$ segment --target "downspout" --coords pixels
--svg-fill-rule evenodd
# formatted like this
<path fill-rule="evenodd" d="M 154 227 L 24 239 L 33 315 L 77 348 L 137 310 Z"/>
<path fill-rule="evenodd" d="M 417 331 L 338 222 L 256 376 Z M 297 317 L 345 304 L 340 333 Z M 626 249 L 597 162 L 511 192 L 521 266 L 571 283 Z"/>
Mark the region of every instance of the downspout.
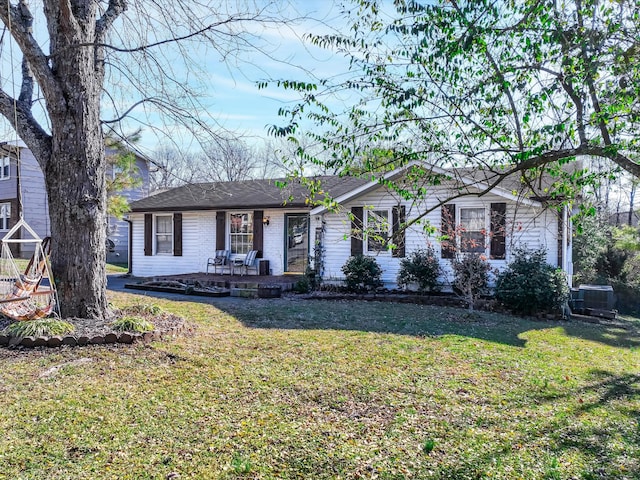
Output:
<path fill-rule="evenodd" d="M 562 269 L 567 275 L 567 279 L 569 287 L 572 288 L 572 262 L 570 260 L 572 245 L 570 224 L 570 220 L 568 212 L 569 206 L 564 204 L 562 215 L 562 222 L 563 226 L 562 231 L 562 246 L 563 250 L 562 255 Z"/>
<path fill-rule="evenodd" d="M 132 256 L 133 226 L 133 222 L 127 217 L 122 218 L 128 223 L 128 269 L 127 274 L 130 275 L 132 274 Z"/>

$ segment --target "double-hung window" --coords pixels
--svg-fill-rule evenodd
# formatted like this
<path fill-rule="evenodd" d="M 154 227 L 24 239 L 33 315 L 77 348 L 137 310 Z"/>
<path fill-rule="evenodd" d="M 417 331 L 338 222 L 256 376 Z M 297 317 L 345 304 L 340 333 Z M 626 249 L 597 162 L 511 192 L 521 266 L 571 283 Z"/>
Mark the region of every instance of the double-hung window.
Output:
<path fill-rule="evenodd" d="M 471 253 L 484 253 L 486 249 L 485 240 L 486 242 L 486 217 L 484 208 L 460 208 L 460 251 Z"/>
<path fill-rule="evenodd" d="M 0 180 L 10 179 L 10 158 L 7 156 L 0 158 Z"/>
<path fill-rule="evenodd" d="M 9 226 L 11 214 L 11 203 L 2 203 L 0 206 L 0 230 L 9 230 Z"/>
<path fill-rule="evenodd" d="M 253 249 L 253 212 L 243 212 L 241 213 L 231 213 L 229 217 L 229 223 L 230 227 L 229 232 L 229 247 L 232 254 L 246 254 Z"/>
<path fill-rule="evenodd" d="M 159 215 L 155 217 L 155 230 L 156 250 L 156 254 L 173 254 L 173 217 L 170 215 Z"/>
<path fill-rule="evenodd" d="M 391 221 L 389 209 L 376 209 L 374 210 L 366 210 L 366 249 L 368 253 L 378 253 L 387 251 L 387 242 L 391 234 Z"/>

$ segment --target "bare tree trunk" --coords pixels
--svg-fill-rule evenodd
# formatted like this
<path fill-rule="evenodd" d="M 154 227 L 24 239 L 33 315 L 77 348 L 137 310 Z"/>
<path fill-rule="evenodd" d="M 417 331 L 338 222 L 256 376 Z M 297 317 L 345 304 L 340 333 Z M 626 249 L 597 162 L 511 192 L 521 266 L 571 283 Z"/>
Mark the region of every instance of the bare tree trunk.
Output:
<path fill-rule="evenodd" d="M 51 36 L 57 52 L 53 59 L 51 71 L 64 100 L 49 110 L 51 125 L 51 157 L 44 167 L 52 229 L 52 266 L 57 283 L 62 315 L 90 318 L 101 318 L 108 314 L 105 265 L 106 251 L 106 165 L 104 141 L 100 117 L 100 98 L 103 80 L 103 53 L 101 47 L 78 46 L 78 43 L 90 44 L 96 40 L 96 4 L 79 2 L 73 14 L 64 3 L 53 2 L 44 7 L 51 9 L 48 16 L 55 15 L 60 21 Z"/>
<path fill-rule="evenodd" d="M 105 252 L 106 230 L 106 163 L 100 113 L 100 98 L 104 77 L 103 47 L 99 45 L 110 22 L 125 6 L 117 0 L 111 0 L 105 14 L 96 22 L 97 3 L 78 0 L 60 2 L 44 1 L 44 11 L 49 22 L 50 46 L 51 54 L 48 62 L 42 57 L 43 51 L 29 47 L 30 37 L 15 33 L 18 42 L 25 41 L 23 49 L 45 97 L 50 121 L 51 134 L 47 142 L 48 152 L 36 156 L 45 176 L 51 221 L 52 247 L 52 266 L 58 289 L 62 316 L 101 318 L 109 314 L 106 295 Z M 16 129 L 28 131 L 34 120 L 27 113 L 24 126 L 19 121 Z M 26 22 L 31 16 L 23 3 L 18 13 L 21 21 Z M 30 95 L 25 94 L 22 98 L 24 111 L 30 110 Z M 23 88 L 34 82 L 27 70 L 23 76 Z M 29 142 L 29 135 L 24 135 L 29 146 L 38 142 Z"/>
<path fill-rule="evenodd" d="M 84 124 L 76 125 L 77 118 L 69 114 L 64 128 L 53 131 L 68 132 L 68 135 L 53 135 L 53 153 L 45 175 L 49 200 L 52 233 L 52 265 L 56 280 L 63 316 L 75 316 L 87 318 L 103 318 L 107 313 L 105 260 L 106 218 L 106 190 L 104 181 L 106 166 L 102 134 L 99 128 L 87 129 Z"/>

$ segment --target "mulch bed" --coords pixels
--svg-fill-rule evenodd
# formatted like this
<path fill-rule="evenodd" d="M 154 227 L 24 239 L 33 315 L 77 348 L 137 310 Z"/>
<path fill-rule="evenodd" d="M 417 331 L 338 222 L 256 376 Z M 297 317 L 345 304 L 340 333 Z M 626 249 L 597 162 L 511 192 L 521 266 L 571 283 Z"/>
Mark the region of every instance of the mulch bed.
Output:
<path fill-rule="evenodd" d="M 166 313 L 144 315 L 146 319 L 154 325 L 154 330 L 142 333 L 126 331 L 122 332 L 114 330 L 111 326 L 112 319 L 97 319 L 69 318 L 63 319 L 76 327 L 72 333 L 61 336 L 39 337 L 27 337 L 21 338 L 13 337 L 4 332 L 5 328 L 13 322 L 0 316 L 0 347 L 19 348 L 79 346 L 122 343 L 120 344 L 130 344 L 155 341 L 173 337 L 178 335 L 192 332 L 193 327 L 181 317 Z"/>
<path fill-rule="evenodd" d="M 392 292 L 370 293 L 352 293 L 328 291 L 316 291 L 311 293 L 299 296 L 305 299 L 332 300 L 354 300 L 375 301 L 418 304 L 455 307 L 465 307 L 465 302 L 458 297 L 453 295 L 442 294 L 434 295 Z"/>

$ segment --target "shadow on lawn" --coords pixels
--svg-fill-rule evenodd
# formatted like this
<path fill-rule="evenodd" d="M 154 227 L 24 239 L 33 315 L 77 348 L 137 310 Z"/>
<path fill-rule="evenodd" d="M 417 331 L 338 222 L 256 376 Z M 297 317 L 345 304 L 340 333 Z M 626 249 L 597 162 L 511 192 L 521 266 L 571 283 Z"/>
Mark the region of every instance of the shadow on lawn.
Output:
<path fill-rule="evenodd" d="M 576 449 L 591 456 L 602 465 L 585 478 L 640 478 L 640 463 L 633 461 L 631 468 L 618 471 L 618 467 L 625 462 L 625 455 L 635 456 L 640 448 L 640 437 L 637 420 L 640 413 L 638 402 L 640 398 L 640 374 L 618 374 L 603 370 L 594 370 L 590 372 L 595 382 L 565 397 L 579 398 L 579 404 L 568 418 L 563 420 L 562 424 L 554 425 L 549 434 L 556 440 L 559 450 Z M 598 413 L 602 407 L 617 414 L 604 416 Z M 630 450 L 636 450 L 635 454 Z"/>
<path fill-rule="evenodd" d="M 480 455 L 462 461 L 452 469 L 447 467 L 447 478 L 467 478 L 475 476 L 483 476 L 487 469 L 509 456 L 514 455 L 521 449 L 539 449 L 541 439 L 548 439 L 544 447 L 548 452 L 538 459 L 544 473 L 542 478 L 564 478 L 562 472 L 562 459 L 579 453 L 587 458 L 580 479 L 640 478 L 640 463 L 636 460 L 640 447 L 640 434 L 638 428 L 640 389 L 640 374 L 621 374 L 595 369 L 591 374 L 594 380 L 590 385 L 562 395 L 540 395 L 535 403 L 562 402 L 566 405 L 575 404 L 570 408 L 559 407 L 557 414 L 541 416 L 536 425 L 512 439 L 509 443 L 504 443 L 487 450 Z M 606 408 L 608 413 L 604 416 L 600 408 Z"/>
<path fill-rule="evenodd" d="M 480 339 L 524 348 L 526 342 L 520 334 L 533 330 L 561 327 L 568 336 L 596 342 L 619 348 L 640 348 L 640 322 L 622 319 L 592 323 L 577 321 L 540 321 L 489 312 L 477 312 L 469 314 L 466 310 L 457 308 L 410 304 L 343 300 L 306 300 L 291 298 L 268 300 L 256 300 L 233 297 L 212 298 L 163 293 L 126 291 L 130 294 L 167 299 L 179 302 L 195 302 L 209 304 L 232 315 L 249 328 L 273 329 L 292 329 L 347 330 L 417 336 L 431 336 L 456 335 Z"/>
<path fill-rule="evenodd" d="M 405 304 L 374 302 L 294 300 L 272 300 L 268 301 L 237 303 L 219 303 L 215 306 L 232 315 L 249 328 L 270 329 L 311 330 L 337 330 L 382 333 L 420 337 L 440 337 L 446 335 L 454 335 L 480 339 L 524 348 L 526 341 L 519 335 L 531 329 L 547 328 L 556 324 L 546 323 L 542 324 L 489 312 L 469 312 L 458 308 Z"/>
<path fill-rule="evenodd" d="M 475 338 L 524 348 L 526 343 L 521 334 L 534 330 L 561 327 L 567 336 L 596 342 L 619 348 L 640 348 L 640 322 L 621 319 L 594 323 L 575 321 L 538 320 L 482 311 L 470 313 L 464 309 L 449 307 L 377 302 L 299 300 L 267 300 L 256 304 L 250 301 L 231 304 L 216 304 L 217 307 L 233 315 L 249 328 L 313 329 L 330 330 L 349 330 L 417 336 L 429 336 L 456 335 Z"/>
<path fill-rule="evenodd" d="M 586 323 L 578 321 L 574 321 L 568 322 L 564 325 L 564 329 L 567 335 L 574 337 L 597 342 L 605 344 L 610 346 L 628 348 L 640 347 L 640 324 L 636 321 L 625 320 L 623 317 L 616 320 L 603 320 L 597 324 Z"/>

